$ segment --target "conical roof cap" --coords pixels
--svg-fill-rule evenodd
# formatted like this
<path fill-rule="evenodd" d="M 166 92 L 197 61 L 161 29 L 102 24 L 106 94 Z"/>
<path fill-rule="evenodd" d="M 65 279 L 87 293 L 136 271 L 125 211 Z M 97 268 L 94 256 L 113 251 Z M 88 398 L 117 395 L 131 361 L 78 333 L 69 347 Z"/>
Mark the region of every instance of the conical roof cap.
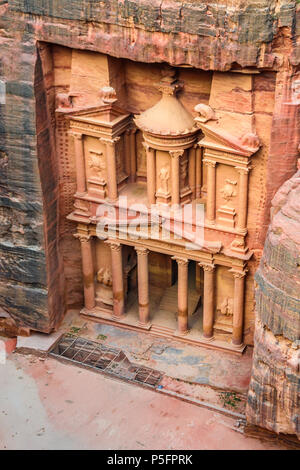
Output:
<path fill-rule="evenodd" d="M 138 128 L 144 131 L 160 135 L 176 135 L 176 136 L 188 134 L 195 131 L 195 123 L 193 117 L 176 97 L 176 91 L 183 86 L 169 74 L 162 79 L 160 83 L 159 88 L 162 93 L 160 101 L 150 108 L 139 115 L 135 116 L 135 122 Z"/>

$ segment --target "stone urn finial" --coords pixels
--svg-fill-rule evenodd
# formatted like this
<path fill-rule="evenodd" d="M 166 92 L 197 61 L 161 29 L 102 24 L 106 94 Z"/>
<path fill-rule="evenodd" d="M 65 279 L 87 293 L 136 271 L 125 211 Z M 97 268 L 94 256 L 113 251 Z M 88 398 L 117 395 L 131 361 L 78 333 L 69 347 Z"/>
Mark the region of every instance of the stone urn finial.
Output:
<path fill-rule="evenodd" d="M 106 86 L 102 87 L 99 94 L 101 99 L 104 104 L 112 104 L 117 101 L 116 92 L 114 88 L 109 86 Z"/>
<path fill-rule="evenodd" d="M 177 91 L 183 88 L 183 83 L 178 81 L 177 76 L 177 70 L 167 64 L 162 68 L 161 73 L 161 80 L 159 84 L 159 89 L 162 93 L 164 95 L 175 95 Z"/>
<path fill-rule="evenodd" d="M 259 148 L 260 146 L 260 142 L 259 137 L 254 133 L 250 132 L 245 134 L 244 135 L 241 139 L 241 141 L 242 145 L 246 146 L 249 148 Z"/>
<path fill-rule="evenodd" d="M 198 114 L 198 118 L 197 116 L 196 121 L 205 123 L 206 122 L 210 120 L 217 120 L 217 118 L 214 110 L 208 105 L 202 103 L 198 103 L 194 108 L 194 109 Z"/>

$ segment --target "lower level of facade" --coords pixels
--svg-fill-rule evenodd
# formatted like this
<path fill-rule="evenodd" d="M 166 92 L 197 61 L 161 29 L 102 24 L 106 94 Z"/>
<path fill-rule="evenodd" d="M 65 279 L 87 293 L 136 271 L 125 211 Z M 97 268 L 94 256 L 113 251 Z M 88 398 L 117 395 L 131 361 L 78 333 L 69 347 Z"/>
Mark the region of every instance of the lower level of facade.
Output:
<path fill-rule="evenodd" d="M 221 254 L 215 254 L 199 250 L 187 250 L 183 243 L 174 244 L 159 240 L 125 239 L 120 237 L 103 239 L 97 238 L 95 225 L 78 224 L 75 236 L 80 240 L 82 259 L 84 294 L 84 307 L 81 313 L 93 319 L 115 324 L 125 328 L 147 331 L 151 334 L 177 338 L 185 342 L 242 353 L 245 347 L 243 342 L 244 326 L 244 300 L 247 269 L 244 261 Z"/>

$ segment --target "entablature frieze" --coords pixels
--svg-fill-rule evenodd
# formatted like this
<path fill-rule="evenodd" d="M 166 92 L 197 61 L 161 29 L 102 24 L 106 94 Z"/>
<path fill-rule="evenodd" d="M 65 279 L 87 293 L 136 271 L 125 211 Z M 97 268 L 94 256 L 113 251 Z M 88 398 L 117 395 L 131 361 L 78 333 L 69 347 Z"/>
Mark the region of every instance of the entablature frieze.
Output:
<path fill-rule="evenodd" d="M 113 139 L 113 138 L 117 137 L 125 132 L 130 124 L 130 119 L 126 119 L 128 120 L 118 123 L 113 127 L 104 122 L 105 123 L 93 124 L 87 123 L 80 121 L 70 121 L 70 125 L 69 132 L 71 135 L 76 134 L 81 134 L 99 138 L 103 137 L 104 138 L 109 138 Z"/>
<path fill-rule="evenodd" d="M 205 149 L 204 154 L 203 163 L 208 162 L 213 162 L 232 166 L 241 168 L 245 168 L 249 167 L 251 161 L 249 157 L 238 156 L 238 155 L 209 150 Z"/>
<path fill-rule="evenodd" d="M 154 136 L 144 132 L 143 134 L 145 143 L 151 148 L 158 150 L 166 151 L 167 152 L 171 150 L 184 150 L 189 148 L 193 146 L 197 141 L 197 134 L 190 135 L 182 137 L 177 137 L 173 135 L 169 137 L 167 136 Z"/>
<path fill-rule="evenodd" d="M 145 250 L 166 254 L 172 256 L 207 264 L 208 265 L 213 265 L 213 264 L 231 268 L 239 272 L 245 268 L 247 261 L 219 253 L 209 253 L 205 251 L 197 250 L 189 250 L 184 247 L 167 242 L 158 240 L 150 240 L 134 239 L 118 237 L 111 239 L 108 233 L 107 243 L 112 243 L 131 246 L 140 251 L 145 252 Z M 90 236 L 97 238 L 96 227 L 95 225 L 90 225 L 86 233 Z M 82 226 L 84 224 L 78 224 Z"/>

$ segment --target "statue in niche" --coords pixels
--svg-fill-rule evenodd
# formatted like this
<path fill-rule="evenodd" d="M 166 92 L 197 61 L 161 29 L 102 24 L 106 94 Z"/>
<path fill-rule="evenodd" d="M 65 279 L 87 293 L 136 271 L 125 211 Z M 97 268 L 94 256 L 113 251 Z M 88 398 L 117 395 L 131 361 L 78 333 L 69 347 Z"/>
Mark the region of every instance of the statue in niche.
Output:
<path fill-rule="evenodd" d="M 231 298 L 226 297 L 222 302 L 220 308 L 221 315 L 222 314 L 228 316 L 234 315 L 233 314 L 233 299 Z"/>
<path fill-rule="evenodd" d="M 188 161 L 187 159 L 183 159 L 182 161 L 181 159 L 180 170 L 180 176 L 182 184 L 181 185 L 183 188 L 186 184 L 186 180 L 188 171 Z"/>
<path fill-rule="evenodd" d="M 102 284 L 108 287 L 111 287 L 112 285 L 112 276 L 111 271 L 107 268 L 101 268 L 97 273 L 97 281 Z"/>
<path fill-rule="evenodd" d="M 168 183 L 170 176 L 170 170 L 168 166 L 166 166 L 161 168 L 159 174 L 160 182 L 161 186 L 160 191 L 166 194 L 168 193 Z"/>
<path fill-rule="evenodd" d="M 222 195 L 223 199 L 224 199 L 228 202 L 234 197 L 235 197 L 237 193 L 236 192 L 234 188 L 235 185 L 237 185 L 237 181 L 234 181 L 227 179 L 226 178 L 224 187 L 220 190 L 220 192 Z"/>
<path fill-rule="evenodd" d="M 146 166 L 147 164 L 146 151 L 143 145 L 142 146 L 142 141 L 143 137 L 141 132 L 139 130 L 136 135 L 136 142 L 137 162 L 137 175 L 140 176 L 146 176 L 147 174 Z"/>
<path fill-rule="evenodd" d="M 104 158 L 103 152 L 91 151 L 90 150 L 89 168 L 90 168 L 95 171 L 102 182 L 106 181 L 105 180 L 105 173 L 106 167 L 105 156 Z"/>

